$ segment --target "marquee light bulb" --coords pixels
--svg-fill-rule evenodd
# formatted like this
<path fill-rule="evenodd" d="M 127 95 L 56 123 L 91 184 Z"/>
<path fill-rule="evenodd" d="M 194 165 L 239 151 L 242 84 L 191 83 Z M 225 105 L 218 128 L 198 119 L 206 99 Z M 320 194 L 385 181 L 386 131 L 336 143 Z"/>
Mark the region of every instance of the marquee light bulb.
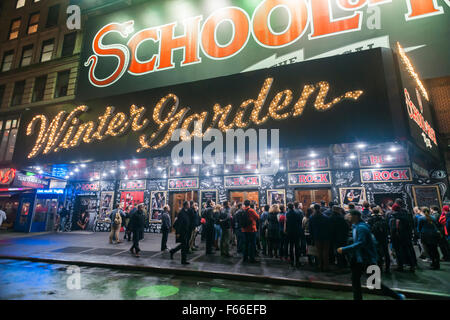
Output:
<path fill-rule="evenodd" d="M 357 148 L 362 149 L 366 147 L 366 144 L 362 143 L 361 143 L 357 145 Z"/>

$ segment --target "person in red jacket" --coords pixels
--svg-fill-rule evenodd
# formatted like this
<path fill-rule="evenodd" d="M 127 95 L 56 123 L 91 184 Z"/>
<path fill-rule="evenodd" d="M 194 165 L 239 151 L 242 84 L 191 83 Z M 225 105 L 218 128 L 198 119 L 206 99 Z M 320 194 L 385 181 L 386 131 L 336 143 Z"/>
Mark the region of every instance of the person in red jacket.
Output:
<path fill-rule="evenodd" d="M 244 248 L 243 261 L 246 262 L 248 261 L 252 263 L 258 262 L 255 260 L 256 250 L 256 241 L 257 223 L 259 219 L 259 216 L 254 209 L 250 208 L 250 201 L 245 199 L 244 204 L 244 209 L 241 215 L 241 225 L 242 229 L 241 230 L 244 236 Z"/>
<path fill-rule="evenodd" d="M 445 233 L 446 238 L 448 238 L 449 234 L 449 230 L 447 228 L 447 217 L 449 214 L 450 209 L 448 205 L 444 205 L 442 209 L 442 213 L 439 219 L 439 223 L 443 226 Z"/>

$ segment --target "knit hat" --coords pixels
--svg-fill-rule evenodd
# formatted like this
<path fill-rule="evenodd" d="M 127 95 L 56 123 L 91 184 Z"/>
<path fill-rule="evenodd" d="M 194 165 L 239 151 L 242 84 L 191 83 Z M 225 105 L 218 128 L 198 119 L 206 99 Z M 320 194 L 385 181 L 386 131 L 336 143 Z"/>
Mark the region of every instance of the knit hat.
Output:
<path fill-rule="evenodd" d="M 392 206 L 392 210 L 397 211 L 399 211 L 401 207 L 396 203 Z"/>
<path fill-rule="evenodd" d="M 448 205 L 444 205 L 443 207 L 443 211 L 446 212 L 450 211 L 450 207 Z"/>

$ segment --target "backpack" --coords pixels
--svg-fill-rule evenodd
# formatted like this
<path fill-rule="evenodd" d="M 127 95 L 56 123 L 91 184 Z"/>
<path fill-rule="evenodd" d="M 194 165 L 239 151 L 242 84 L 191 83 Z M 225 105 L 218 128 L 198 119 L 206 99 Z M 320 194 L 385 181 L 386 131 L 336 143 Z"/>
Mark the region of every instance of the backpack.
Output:
<path fill-rule="evenodd" d="M 114 225 L 116 225 L 116 226 L 121 224 L 122 221 L 121 220 L 120 213 L 118 212 L 116 212 L 114 221 Z"/>
<path fill-rule="evenodd" d="M 251 226 L 252 222 L 250 219 L 250 216 L 248 210 L 249 209 L 241 211 L 239 219 L 240 226 L 245 229 L 246 228 L 250 226 Z"/>
<path fill-rule="evenodd" d="M 375 237 L 379 239 L 387 236 L 387 226 L 384 219 L 381 217 L 377 217 L 373 218 L 374 221 L 371 227 L 371 231 L 375 236 Z"/>

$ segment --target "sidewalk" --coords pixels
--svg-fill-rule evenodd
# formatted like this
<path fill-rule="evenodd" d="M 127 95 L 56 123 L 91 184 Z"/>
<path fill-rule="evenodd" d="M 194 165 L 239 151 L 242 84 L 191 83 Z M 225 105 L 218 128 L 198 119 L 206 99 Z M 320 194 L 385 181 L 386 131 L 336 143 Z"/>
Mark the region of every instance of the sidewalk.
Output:
<path fill-rule="evenodd" d="M 201 249 L 188 256 L 191 265 L 185 266 L 180 265 L 180 252 L 176 253 L 172 261 L 169 254 L 160 252 L 160 234 L 145 234 L 145 239 L 140 242 L 141 252 L 141 258 L 134 258 L 128 250 L 131 246 L 131 241 L 113 245 L 108 243 L 108 233 L 86 233 L 80 232 L 32 234 L 2 233 L 0 235 L 0 259 L 15 259 L 105 267 L 204 277 L 209 278 L 217 278 L 301 286 L 322 289 L 342 290 L 351 291 L 350 270 L 333 271 L 324 273 L 314 271 L 311 267 L 306 265 L 300 269 L 294 269 L 286 262 L 275 259 L 260 257 L 257 264 L 243 264 L 241 258 L 236 255 L 233 248 L 234 258 L 221 258 L 219 251 L 213 256 L 205 256 L 204 243 L 200 243 L 200 236 L 196 237 Z M 450 262 L 441 262 L 441 270 L 436 271 L 428 269 L 429 263 L 425 263 L 418 259 L 419 265 L 415 273 L 405 272 L 393 272 L 389 275 L 383 275 L 383 283 L 404 293 L 408 298 L 429 299 L 450 299 Z M 170 234 L 168 244 L 169 248 L 175 246 L 174 234 Z M 376 292 L 367 290 L 365 291 L 375 295 Z"/>

